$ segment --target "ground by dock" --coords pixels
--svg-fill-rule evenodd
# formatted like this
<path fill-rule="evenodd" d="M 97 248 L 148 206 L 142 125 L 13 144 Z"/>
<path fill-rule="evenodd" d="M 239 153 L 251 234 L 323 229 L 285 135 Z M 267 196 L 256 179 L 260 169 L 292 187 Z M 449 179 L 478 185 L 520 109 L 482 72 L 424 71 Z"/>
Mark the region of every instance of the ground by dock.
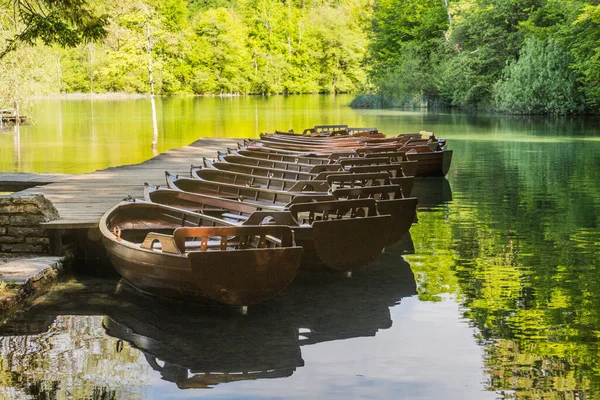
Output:
<path fill-rule="evenodd" d="M 144 182 L 159 185 L 165 185 L 165 171 L 181 175 L 189 176 L 191 164 L 201 165 L 203 157 L 216 158 L 218 149 L 222 151 L 229 147 L 236 147 L 238 141 L 234 139 L 222 139 L 202 138 L 188 146 L 167 151 L 153 158 L 141 163 L 116 167 L 85 174 L 69 176 L 56 182 L 28 189 L 19 193 L 20 195 L 41 194 L 52 203 L 60 215 L 60 219 L 42 224 L 48 229 L 69 229 L 96 228 L 102 215 L 121 200 L 130 196 L 137 198 L 143 198 Z"/>

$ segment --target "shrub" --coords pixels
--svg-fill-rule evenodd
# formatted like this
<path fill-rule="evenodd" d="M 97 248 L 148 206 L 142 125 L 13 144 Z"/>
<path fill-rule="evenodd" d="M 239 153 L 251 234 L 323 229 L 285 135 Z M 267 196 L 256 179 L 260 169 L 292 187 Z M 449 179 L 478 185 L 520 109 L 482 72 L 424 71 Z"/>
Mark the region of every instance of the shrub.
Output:
<path fill-rule="evenodd" d="M 518 60 L 507 65 L 504 70 L 502 79 L 495 84 L 494 91 L 495 106 L 502 111 L 521 114 L 564 114 L 580 112 L 584 109 L 582 99 L 577 90 L 577 75 L 569 68 L 570 62 L 569 57 L 565 50 L 554 40 L 543 41 L 530 37 L 525 41 Z"/>

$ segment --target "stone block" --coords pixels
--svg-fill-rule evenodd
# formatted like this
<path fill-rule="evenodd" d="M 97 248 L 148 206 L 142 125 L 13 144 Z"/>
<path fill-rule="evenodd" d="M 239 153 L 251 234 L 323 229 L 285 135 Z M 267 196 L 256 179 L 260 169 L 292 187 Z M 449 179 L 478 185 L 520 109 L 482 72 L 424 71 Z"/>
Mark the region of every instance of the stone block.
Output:
<path fill-rule="evenodd" d="M 48 245 L 49 245 L 50 241 L 50 239 L 46 237 L 26 237 L 25 239 L 25 243 L 31 244 Z"/>
<path fill-rule="evenodd" d="M 7 228 L 3 227 L 0 227 L 0 235 L 5 235 L 7 232 Z"/>
<path fill-rule="evenodd" d="M 23 226 L 27 227 L 32 226 L 37 226 L 42 222 L 46 222 L 48 221 L 44 215 L 38 214 L 20 214 L 16 215 L 9 215 L 8 221 L 6 225 L 13 226 Z"/>
<path fill-rule="evenodd" d="M 17 202 L 16 203 L 5 205 L 0 206 L 0 214 L 15 214 L 19 213 L 34 214 L 43 214 L 41 209 L 37 205 L 33 204 L 21 204 Z"/>
<path fill-rule="evenodd" d="M 19 236 L 10 236 L 2 235 L 4 236 L 0 236 L 0 243 L 12 244 L 13 243 L 20 243 L 24 242 L 24 238 Z"/>
<path fill-rule="evenodd" d="M 44 250 L 42 245 L 37 245 L 21 243 L 17 243 L 15 244 L 2 244 L 0 247 L 0 251 L 4 252 L 17 253 L 40 253 Z"/>
<path fill-rule="evenodd" d="M 9 227 L 5 229 L 7 234 L 14 236 L 23 236 L 23 237 L 27 236 L 44 237 L 48 236 L 46 230 L 40 227 Z"/>
<path fill-rule="evenodd" d="M 35 194 L 33 195 L 28 195 L 22 196 L 18 195 L 4 196 L 0 196 L 0 214 L 13 213 L 15 212 L 33 214 L 39 214 L 44 215 L 46 222 L 60 218 L 58 212 L 51 202 L 42 195 L 40 194 Z M 1 211 L 3 210 L 8 210 L 5 212 Z"/>

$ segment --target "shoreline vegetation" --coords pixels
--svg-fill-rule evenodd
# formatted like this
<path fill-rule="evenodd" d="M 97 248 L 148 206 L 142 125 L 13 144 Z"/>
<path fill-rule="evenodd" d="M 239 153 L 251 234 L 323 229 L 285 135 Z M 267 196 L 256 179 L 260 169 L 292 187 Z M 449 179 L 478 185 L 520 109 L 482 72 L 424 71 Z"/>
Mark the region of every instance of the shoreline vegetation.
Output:
<path fill-rule="evenodd" d="M 367 90 L 353 101 L 355 107 L 453 107 L 468 111 L 475 110 L 493 111 L 514 114 L 597 114 L 600 110 L 600 52 L 596 44 L 600 38 L 600 6 L 597 1 L 523 0 L 378 0 L 373 15 L 373 30 L 369 51 L 372 90 Z"/>
<path fill-rule="evenodd" d="M 326 0 L 319 2 L 295 2 L 291 0 L 124 0 L 117 2 L 111 0 L 66 2 L 44 4 L 35 16 L 21 1 L 0 6 L 0 42 L 5 50 L 0 53 L 0 108 L 12 107 L 32 98 L 126 98 L 123 96 L 184 95 L 234 97 L 244 95 L 272 95 L 356 93 L 352 108 L 450 108 L 524 114 L 588 115 L 600 113 L 600 51 L 596 45 L 600 38 L 600 7 L 595 1 L 519 0 Z M 78 19 L 69 18 L 68 12 L 74 12 Z"/>

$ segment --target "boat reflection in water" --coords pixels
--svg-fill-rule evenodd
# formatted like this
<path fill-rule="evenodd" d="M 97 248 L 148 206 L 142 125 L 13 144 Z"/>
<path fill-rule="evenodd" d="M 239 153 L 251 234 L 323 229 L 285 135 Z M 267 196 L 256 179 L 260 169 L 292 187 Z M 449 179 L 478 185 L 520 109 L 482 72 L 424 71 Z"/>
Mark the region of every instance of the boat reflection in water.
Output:
<path fill-rule="evenodd" d="M 161 374 L 162 379 L 176 383 L 179 388 L 206 388 L 222 383 L 244 380 L 275 378 L 290 376 L 297 368 L 304 365 L 301 355 L 300 346 L 328 341 L 375 335 L 379 330 L 390 328 L 392 324 L 389 307 L 397 303 L 404 297 L 416 294 L 416 285 L 410 266 L 397 254 L 385 253 L 369 268 L 356 272 L 352 278 L 344 279 L 332 275 L 304 276 L 287 289 L 283 295 L 266 304 L 250 308 L 248 315 L 218 311 L 206 316 L 193 309 L 174 312 L 173 308 L 154 303 L 150 308 L 147 302 L 131 308 L 112 313 L 103 320 L 107 334 L 126 341 L 143 352 L 149 365 Z M 119 287 L 120 295 L 128 290 L 126 284 Z M 140 299 L 137 295 L 132 298 L 131 304 Z"/>
<path fill-rule="evenodd" d="M 19 312 L 0 326 L 0 339 L 5 343 L 2 357 L 11 361 L 4 364 L 5 371 L 15 376 L 15 381 L 8 386 L 65 393 L 74 391 L 112 393 L 116 399 L 132 395 L 120 393 L 126 389 L 142 393 L 150 377 L 150 368 L 159 372 L 162 379 L 174 383 L 181 389 L 204 388 L 235 381 L 279 378 L 289 376 L 304 365 L 300 346 L 329 341 L 375 335 L 379 330 L 391 328 L 392 322 L 389 308 L 405 297 L 417 294 L 415 280 L 409 265 L 395 252 L 385 252 L 371 265 L 348 278 L 341 278 L 337 275 L 303 275 L 279 297 L 249 309 L 247 316 L 225 307 L 194 307 L 181 304 L 167 304 L 135 294 L 126 284 L 103 280 L 73 280 L 36 300 L 29 309 Z M 73 377 L 65 365 L 85 365 L 85 383 Z M 59 348 L 62 374 L 51 373 L 44 365 L 52 365 Z M 54 343 L 47 337 L 64 334 L 71 339 Z M 30 355 L 24 348 L 36 348 L 38 340 L 42 350 Z M 99 317 L 102 323 L 98 328 L 94 328 Z M 129 382 L 125 387 L 117 383 Z M 99 354 L 95 347 L 103 349 Z"/>
<path fill-rule="evenodd" d="M 163 380 L 174 382 L 180 389 L 195 388 L 206 388 L 222 383 L 237 381 L 286 377 L 292 375 L 296 368 L 304 365 L 298 341 L 297 330 L 284 321 L 280 321 L 265 314 L 240 315 L 237 311 L 184 307 L 179 309 L 156 302 L 151 299 L 143 299 L 126 284 L 121 282 L 117 290 L 120 296 L 128 299 L 128 307 L 112 310 L 103 320 L 103 325 L 108 335 L 124 340 L 141 351 L 151 368 L 160 373 Z"/>
<path fill-rule="evenodd" d="M 449 181 L 444 177 L 430 177 L 422 179 L 415 179 L 412 194 L 413 196 L 418 198 L 418 205 L 417 207 L 419 211 L 424 211 L 435 208 L 452 201 L 452 190 Z"/>

